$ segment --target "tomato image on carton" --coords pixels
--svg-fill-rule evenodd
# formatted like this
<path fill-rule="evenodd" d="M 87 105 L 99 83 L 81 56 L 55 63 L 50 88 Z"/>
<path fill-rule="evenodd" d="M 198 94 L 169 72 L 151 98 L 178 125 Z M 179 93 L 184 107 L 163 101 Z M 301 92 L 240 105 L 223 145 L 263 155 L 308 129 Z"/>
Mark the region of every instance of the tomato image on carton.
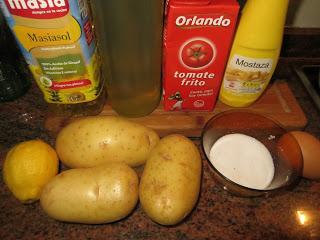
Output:
<path fill-rule="evenodd" d="M 180 47 L 179 54 L 179 59 L 181 64 L 185 67 L 190 69 L 199 70 L 207 67 L 214 61 L 216 53 L 216 49 L 214 45 L 209 39 L 195 38 L 193 39 L 188 40 Z"/>
<path fill-rule="evenodd" d="M 163 49 L 163 89 L 164 109 L 167 111 L 187 111 L 191 110 L 200 111 L 212 111 L 215 105 L 225 68 L 236 24 L 239 8 L 239 6 L 236 0 L 200 0 L 196 1 L 180 0 L 167 0 L 166 9 Z"/>

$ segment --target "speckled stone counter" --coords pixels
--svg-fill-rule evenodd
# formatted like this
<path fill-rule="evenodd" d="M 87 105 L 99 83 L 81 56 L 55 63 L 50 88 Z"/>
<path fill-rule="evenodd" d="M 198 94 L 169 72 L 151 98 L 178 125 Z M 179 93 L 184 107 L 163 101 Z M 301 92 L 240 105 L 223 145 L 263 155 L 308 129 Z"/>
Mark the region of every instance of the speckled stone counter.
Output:
<path fill-rule="evenodd" d="M 301 180 L 298 186 L 279 195 L 267 198 L 241 198 L 233 196 L 221 189 L 215 182 L 207 160 L 203 160 L 203 175 L 201 193 L 199 200 L 194 210 L 183 222 L 176 226 L 168 227 L 161 226 L 151 221 L 142 210 L 139 204 L 130 216 L 123 220 L 112 224 L 94 225 L 74 224 L 58 222 L 50 218 L 42 211 L 38 202 L 30 205 L 23 205 L 14 198 L 4 184 L 1 178 L 0 183 L 0 239 L 83 239 L 162 239 L 166 240 L 173 239 L 272 239 L 320 239 L 320 182 L 315 181 Z M 0 165 L 1 171 L 4 157 L 8 149 L 18 142 L 39 137 L 53 145 L 54 141 L 46 131 L 43 124 L 47 108 L 37 87 L 33 86 L 26 95 L 13 102 L 0 104 Z M 316 109 L 304 88 L 294 75 L 290 73 L 286 78 L 290 87 L 308 118 L 309 122 L 305 130 L 320 138 L 320 112 Z M 194 141 L 199 145 L 199 140 Z"/>

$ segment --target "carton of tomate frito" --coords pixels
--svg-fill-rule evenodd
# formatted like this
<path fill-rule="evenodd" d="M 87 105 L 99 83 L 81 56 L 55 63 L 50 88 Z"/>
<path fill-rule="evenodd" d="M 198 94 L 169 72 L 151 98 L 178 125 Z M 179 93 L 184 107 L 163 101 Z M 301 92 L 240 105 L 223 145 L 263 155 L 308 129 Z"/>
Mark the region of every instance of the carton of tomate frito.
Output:
<path fill-rule="evenodd" d="M 90 9 L 86 0 L 0 0 L 0 6 L 3 14 L 16 39 L 21 50 L 37 83 L 44 95 L 45 100 L 50 103 L 69 104 L 88 102 L 96 99 L 99 95 L 102 89 L 103 83 L 101 79 L 101 75 L 100 60 L 97 53 L 97 49 L 92 28 Z"/>
<path fill-rule="evenodd" d="M 163 54 L 163 93 L 164 109 L 168 111 L 180 110 L 185 111 L 193 110 L 198 111 L 212 111 L 215 105 L 225 68 L 233 37 L 238 15 L 239 6 L 236 0 L 166 0 Z"/>

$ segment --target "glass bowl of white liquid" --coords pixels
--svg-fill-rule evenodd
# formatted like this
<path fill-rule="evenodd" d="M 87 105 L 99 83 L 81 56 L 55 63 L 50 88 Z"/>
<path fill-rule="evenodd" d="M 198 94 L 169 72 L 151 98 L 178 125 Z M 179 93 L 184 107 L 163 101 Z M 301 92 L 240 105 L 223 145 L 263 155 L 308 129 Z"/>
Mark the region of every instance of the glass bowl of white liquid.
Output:
<path fill-rule="evenodd" d="M 219 114 L 210 119 L 206 124 L 202 133 L 202 148 L 211 166 L 211 169 L 216 180 L 222 185 L 224 189 L 236 195 L 250 197 L 260 196 L 264 195 L 267 196 L 282 190 L 286 190 L 295 185 L 301 176 L 303 165 L 302 154 L 298 143 L 293 136 L 284 129 L 279 123 L 272 119 L 257 113 L 241 110 L 231 110 Z"/>

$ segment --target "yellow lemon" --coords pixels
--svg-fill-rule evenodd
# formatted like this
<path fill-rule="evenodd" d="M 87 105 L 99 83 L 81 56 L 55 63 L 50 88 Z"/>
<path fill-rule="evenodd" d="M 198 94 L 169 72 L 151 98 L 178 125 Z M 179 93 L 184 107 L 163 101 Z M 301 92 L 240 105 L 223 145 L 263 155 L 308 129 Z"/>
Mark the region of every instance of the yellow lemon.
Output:
<path fill-rule="evenodd" d="M 21 142 L 10 149 L 4 162 L 3 171 L 4 182 L 8 187 L 15 197 L 24 203 L 30 203 L 39 199 L 43 187 L 50 179 L 58 173 L 58 167 L 59 163 L 57 155 L 53 148 L 42 140 L 31 140 L 29 141 Z"/>

